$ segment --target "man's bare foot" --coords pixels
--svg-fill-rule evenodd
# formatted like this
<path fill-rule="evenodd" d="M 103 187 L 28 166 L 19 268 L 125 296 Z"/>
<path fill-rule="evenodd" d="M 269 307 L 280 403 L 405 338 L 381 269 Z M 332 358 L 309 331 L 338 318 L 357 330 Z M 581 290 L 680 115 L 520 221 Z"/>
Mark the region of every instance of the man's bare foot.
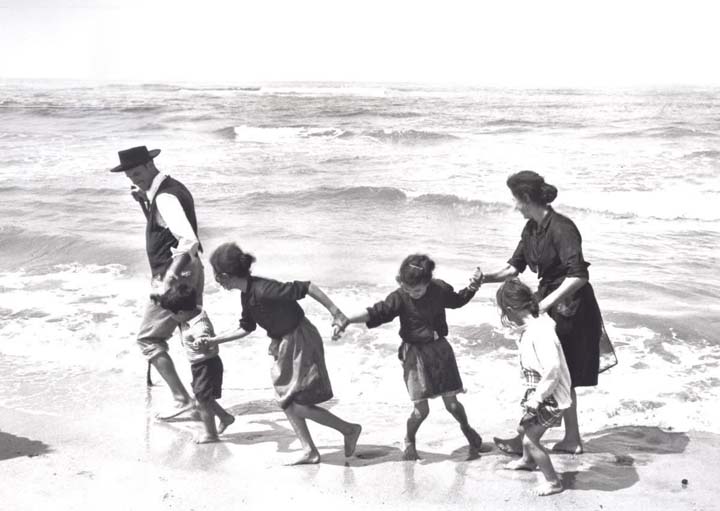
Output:
<path fill-rule="evenodd" d="M 536 496 L 546 496 L 562 492 L 564 488 L 559 480 L 558 481 L 550 482 L 549 481 L 539 484 L 531 490 L 531 493 Z"/>
<path fill-rule="evenodd" d="M 217 428 L 218 434 L 222 434 L 227 428 L 230 425 L 235 422 L 235 417 L 230 414 L 225 415 L 227 416 L 221 417 L 219 419 L 219 424 Z"/>
<path fill-rule="evenodd" d="M 320 457 L 319 452 L 315 451 L 311 451 L 303 454 L 300 458 L 293 462 L 286 465 L 288 466 L 292 466 L 310 464 L 316 464 L 320 463 Z"/>
<path fill-rule="evenodd" d="M 403 453 L 403 461 L 416 461 L 420 459 L 420 458 L 416 450 L 415 443 L 413 442 L 409 442 L 406 438 L 405 445 Z"/>
<path fill-rule="evenodd" d="M 201 434 L 197 435 L 194 439 L 194 443 L 198 444 L 202 444 L 218 442 L 221 440 L 216 435 L 202 434 Z"/>
<path fill-rule="evenodd" d="M 177 402 L 175 407 L 165 411 L 157 413 L 155 417 L 159 420 L 168 420 L 176 417 L 184 413 L 189 411 L 194 410 L 195 406 L 193 402 L 189 401 L 190 402 Z"/>
<path fill-rule="evenodd" d="M 498 449 L 503 452 L 510 455 L 522 455 L 523 448 L 522 447 L 522 439 L 518 436 L 510 439 L 502 439 L 498 437 L 494 437 L 493 440 Z"/>
<path fill-rule="evenodd" d="M 357 444 L 360 435 L 362 430 L 362 426 L 358 424 L 354 424 L 352 427 L 352 431 L 344 436 L 344 453 L 346 457 L 350 457 L 354 454 Z"/>
<path fill-rule="evenodd" d="M 509 470 L 518 470 L 533 471 L 538 466 L 533 462 L 524 458 L 520 459 L 511 461 L 504 465 L 504 469 Z"/>
<path fill-rule="evenodd" d="M 557 452 L 565 453 L 574 454 L 578 455 L 583 453 L 583 447 L 581 443 L 574 441 L 563 440 L 553 445 L 552 451 Z"/>

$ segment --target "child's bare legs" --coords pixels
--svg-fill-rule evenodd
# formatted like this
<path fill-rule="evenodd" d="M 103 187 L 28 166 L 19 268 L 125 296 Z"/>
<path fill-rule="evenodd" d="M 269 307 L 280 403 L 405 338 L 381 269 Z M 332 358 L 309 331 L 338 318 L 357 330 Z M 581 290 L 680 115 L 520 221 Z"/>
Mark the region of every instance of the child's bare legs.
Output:
<path fill-rule="evenodd" d="M 406 430 L 405 444 L 403 456 L 403 460 L 411 461 L 420 459 L 417 453 L 416 446 L 416 434 L 420 426 L 429 414 L 429 408 L 427 400 L 413 402 L 414 407 L 412 412 L 406 423 L 407 431 Z"/>
<path fill-rule="evenodd" d="M 336 430 L 344 435 L 344 449 L 346 457 L 353 456 L 362 427 L 358 424 L 349 423 L 341 419 L 322 407 L 314 405 L 304 405 L 293 403 L 284 411 L 301 443 L 304 455 L 291 465 L 306 464 L 320 463 L 320 455 L 309 432 L 306 421 L 308 419 Z"/>
<path fill-rule="evenodd" d="M 507 463 L 503 468 L 510 470 L 523 470 L 532 471 L 537 468 L 537 464 L 532 457 L 529 450 L 523 448 L 522 443 L 525 433 L 524 427 L 520 424 L 517 429 L 519 438 L 521 443 L 521 458 Z"/>
<path fill-rule="evenodd" d="M 200 412 L 200 416 L 204 426 L 205 433 L 197 436 L 195 439 L 195 443 L 199 444 L 215 442 L 219 441 L 217 428 L 215 422 L 215 406 L 219 406 L 213 398 L 208 401 L 198 401 L 198 407 Z"/>
<path fill-rule="evenodd" d="M 230 425 L 235 422 L 235 417 L 226 411 L 217 401 L 213 399 L 211 403 L 212 413 L 218 418 L 219 422 L 217 429 L 217 434 L 222 434 L 226 429 Z"/>
<path fill-rule="evenodd" d="M 507 464 L 506 468 L 518 470 L 533 470 L 536 464 L 540 469 L 544 476 L 546 481 L 536 486 L 533 490 L 533 494 L 540 496 L 544 496 L 561 492 L 563 489 L 562 483 L 554 469 L 548 451 L 541 445 L 540 440 L 547 428 L 537 424 L 531 424 L 524 427 L 523 448 L 523 457 L 519 460 L 514 461 Z"/>
<path fill-rule="evenodd" d="M 583 450 L 582 440 L 580 436 L 577 411 L 577 397 L 575 388 L 571 388 L 571 395 L 572 401 L 570 407 L 563 412 L 563 420 L 565 428 L 565 434 L 563 439 L 552 447 L 553 451 L 563 452 L 573 454 L 582 454 Z"/>
<path fill-rule="evenodd" d="M 470 455 L 473 457 L 478 456 L 482 446 L 482 438 L 469 424 L 465 410 L 462 404 L 458 401 L 457 397 L 453 395 L 454 396 L 443 396 L 443 401 L 447 410 L 459 423 L 462 431 L 468 441 L 470 448 Z"/>
<path fill-rule="evenodd" d="M 563 420 L 565 432 L 564 438 L 552 447 L 552 451 L 563 452 L 573 454 L 583 454 L 583 446 L 579 431 L 579 425 L 577 411 L 577 397 L 575 388 L 571 388 L 571 395 L 572 400 L 570 408 L 566 409 L 563 415 Z M 522 454 L 522 436 L 520 433 L 518 436 L 507 439 L 502 439 L 495 436 L 494 441 L 500 450 L 508 454 Z"/>

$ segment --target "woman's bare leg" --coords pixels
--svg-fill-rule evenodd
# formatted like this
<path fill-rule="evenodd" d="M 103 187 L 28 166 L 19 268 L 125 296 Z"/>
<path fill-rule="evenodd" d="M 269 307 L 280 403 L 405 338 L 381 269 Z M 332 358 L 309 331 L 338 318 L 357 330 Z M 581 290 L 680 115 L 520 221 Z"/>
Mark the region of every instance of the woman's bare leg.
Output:
<path fill-rule="evenodd" d="M 582 440 L 580 436 L 577 409 L 577 396 L 575 388 L 571 388 L 571 394 L 572 402 L 570 408 L 566 409 L 563 414 L 563 418 L 565 430 L 565 435 L 563 439 L 552 447 L 552 451 L 574 454 L 582 454 L 583 450 Z"/>

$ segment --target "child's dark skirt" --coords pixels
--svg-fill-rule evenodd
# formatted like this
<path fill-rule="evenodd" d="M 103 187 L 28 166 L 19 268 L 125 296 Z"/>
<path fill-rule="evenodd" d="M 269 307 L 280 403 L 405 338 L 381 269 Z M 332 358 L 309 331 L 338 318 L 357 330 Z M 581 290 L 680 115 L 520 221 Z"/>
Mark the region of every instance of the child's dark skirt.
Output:
<path fill-rule="evenodd" d="M 192 382 L 192 388 L 197 401 L 202 402 L 207 402 L 213 399 L 220 399 L 222 394 L 223 369 L 223 365 L 219 356 L 215 356 L 210 358 L 191 364 Z"/>
<path fill-rule="evenodd" d="M 411 401 L 419 401 L 440 396 L 451 396 L 465 391 L 459 372 L 455 356 L 452 347 L 444 337 L 430 342 L 420 343 L 403 343 L 398 351 L 403 364 L 404 378 Z"/>

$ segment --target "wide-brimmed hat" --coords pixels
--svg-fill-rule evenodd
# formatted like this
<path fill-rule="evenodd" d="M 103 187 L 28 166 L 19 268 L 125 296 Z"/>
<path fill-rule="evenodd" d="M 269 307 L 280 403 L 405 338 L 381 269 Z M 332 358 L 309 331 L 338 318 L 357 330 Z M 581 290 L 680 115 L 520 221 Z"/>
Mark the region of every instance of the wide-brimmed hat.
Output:
<path fill-rule="evenodd" d="M 121 172 L 145 163 L 154 159 L 162 151 L 159 149 L 154 149 L 149 151 L 145 146 L 139 146 L 117 152 L 120 160 L 120 165 L 110 169 L 110 172 Z"/>

